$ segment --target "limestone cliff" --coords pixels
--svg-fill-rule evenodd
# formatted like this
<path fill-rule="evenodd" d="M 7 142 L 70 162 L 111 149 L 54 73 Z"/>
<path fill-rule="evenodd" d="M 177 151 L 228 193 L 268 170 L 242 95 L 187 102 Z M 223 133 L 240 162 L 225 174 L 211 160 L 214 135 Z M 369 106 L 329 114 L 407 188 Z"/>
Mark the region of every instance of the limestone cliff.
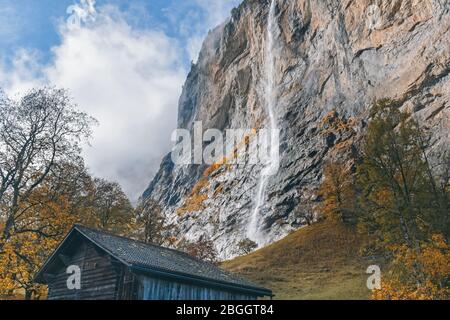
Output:
<path fill-rule="evenodd" d="M 436 156 L 449 147 L 450 117 L 450 6 L 448 0 L 275 0 L 274 18 L 278 32 L 274 35 L 277 45 L 273 47 L 274 70 L 273 79 L 277 93 L 274 112 L 280 132 L 280 171 L 268 180 L 263 206 L 258 214 L 259 228 L 264 241 L 259 244 L 269 243 L 304 225 L 303 215 L 311 211 L 315 192 L 322 178 L 322 165 L 331 157 L 349 157 L 357 146 L 358 137 L 364 128 L 368 109 L 374 100 L 386 97 L 398 99 L 433 131 L 435 142 L 430 152 Z M 258 128 L 267 124 L 264 91 L 267 59 L 268 23 L 271 0 L 246 0 L 233 11 L 230 20 L 209 33 L 205 41 L 198 61 L 188 75 L 179 104 L 178 127 L 192 129 L 194 121 L 202 121 L 204 129 Z M 255 164 L 242 167 L 194 165 L 188 166 L 175 166 L 168 155 L 163 161 L 159 171 L 143 195 L 143 200 L 150 197 L 160 202 L 169 220 L 181 227 L 179 236 L 194 240 L 204 234 L 213 239 L 222 258 L 233 256 L 236 243 L 247 236 L 261 168 Z"/>

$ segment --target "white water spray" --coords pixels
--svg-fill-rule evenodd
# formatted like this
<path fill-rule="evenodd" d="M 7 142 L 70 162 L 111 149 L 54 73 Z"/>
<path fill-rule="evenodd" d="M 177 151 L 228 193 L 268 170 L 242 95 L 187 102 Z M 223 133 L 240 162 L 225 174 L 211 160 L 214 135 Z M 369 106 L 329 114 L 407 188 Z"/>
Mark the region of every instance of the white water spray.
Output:
<path fill-rule="evenodd" d="M 278 149 L 276 146 L 279 142 L 277 123 L 274 112 L 277 102 L 278 96 L 277 87 L 275 81 L 275 62 L 276 41 L 279 35 L 279 28 L 276 19 L 276 1 L 272 0 L 271 2 L 268 20 L 265 69 L 265 92 L 266 110 L 268 118 L 267 125 L 270 130 L 270 158 L 268 162 L 261 171 L 261 173 L 257 188 L 256 200 L 247 230 L 247 237 L 254 241 L 260 246 L 264 244 L 264 240 L 259 227 L 260 223 L 260 211 L 265 201 L 265 195 L 268 181 L 271 175 L 275 174 L 279 167 L 279 158 Z"/>

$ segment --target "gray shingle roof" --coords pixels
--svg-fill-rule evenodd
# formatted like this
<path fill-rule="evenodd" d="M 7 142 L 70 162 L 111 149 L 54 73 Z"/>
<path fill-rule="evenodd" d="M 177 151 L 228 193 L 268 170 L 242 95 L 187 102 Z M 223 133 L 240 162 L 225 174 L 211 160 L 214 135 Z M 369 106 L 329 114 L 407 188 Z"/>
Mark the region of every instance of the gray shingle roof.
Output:
<path fill-rule="evenodd" d="M 170 274 L 177 274 L 187 276 L 194 279 L 202 279 L 255 290 L 270 295 L 271 291 L 251 283 L 237 276 L 225 271 L 210 263 L 200 260 L 185 253 L 171 249 L 142 242 L 119 236 L 77 225 L 73 227 L 90 240 L 117 259 L 126 264 L 133 267 L 139 267 L 143 269 L 166 272 Z"/>

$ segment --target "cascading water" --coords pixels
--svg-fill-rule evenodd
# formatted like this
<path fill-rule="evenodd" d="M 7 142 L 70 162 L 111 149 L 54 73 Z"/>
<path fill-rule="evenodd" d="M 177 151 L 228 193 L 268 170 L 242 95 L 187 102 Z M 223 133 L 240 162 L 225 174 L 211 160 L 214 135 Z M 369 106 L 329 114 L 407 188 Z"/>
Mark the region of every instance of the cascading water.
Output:
<path fill-rule="evenodd" d="M 277 123 L 274 112 L 278 98 L 277 86 L 275 82 L 276 44 L 279 34 L 279 28 L 276 19 L 276 1 L 272 0 L 271 3 L 268 19 L 265 66 L 265 96 L 267 117 L 267 124 L 270 134 L 270 158 L 261 171 L 257 189 L 256 200 L 247 230 L 247 237 L 254 241 L 260 246 L 264 244 L 264 240 L 261 234 L 259 226 L 260 224 L 260 211 L 265 201 L 265 195 L 268 181 L 271 175 L 275 174 L 278 170 L 279 165 L 278 150 L 276 146 L 278 142 L 278 132 Z"/>

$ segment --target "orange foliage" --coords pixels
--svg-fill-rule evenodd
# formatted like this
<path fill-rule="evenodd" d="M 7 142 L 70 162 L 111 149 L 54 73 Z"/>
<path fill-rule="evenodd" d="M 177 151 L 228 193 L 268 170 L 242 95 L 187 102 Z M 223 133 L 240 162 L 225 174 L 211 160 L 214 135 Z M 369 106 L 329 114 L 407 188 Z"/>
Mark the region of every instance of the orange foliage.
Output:
<path fill-rule="evenodd" d="M 210 178 L 214 176 L 214 173 L 218 171 L 224 164 L 230 170 L 232 161 L 236 159 L 238 155 L 239 150 L 244 147 L 248 145 L 251 136 L 256 134 L 256 130 L 252 129 L 251 133 L 244 136 L 241 142 L 238 143 L 233 149 L 233 150 L 229 156 L 225 156 L 217 161 L 209 167 L 205 169 L 202 176 L 199 180 L 194 186 L 190 194 L 187 198 L 182 206 L 177 209 L 177 214 L 182 215 L 189 212 L 193 212 L 200 211 L 205 209 L 204 203 L 208 198 L 208 194 L 209 184 Z M 214 191 L 214 195 L 216 195 L 222 191 L 222 187 L 220 186 Z"/>
<path fill-rule="evenodd" d="M 318 206 L 323 215 L 327 218 L 335 220 L 335 219 L 345 221 L 352 219 L 355 211 L 355 198 L 356 196 L 354 188 L 354 180 L 351 171 L 348 166 L 342 163 L 333 163 L 325 166 L 324 173 L 325 178 L 320 187 L 318 193 L 323 199 L 322 203 Z"/>
<path fill-rule="evenodd" d="M 419 249 L 415 250 L 411 249 L 404 245 L 393 248 L 394 258 L 391 268 L 388 274 L 382 282 L 382 289 L 373 291 L 373 299 L 380 300 L 425 300 L 450 299 L 450 290 L 448 284 L 450 273 L 450 247 L 442 235 L 434 235 L 431 242 L 422 244 Z"/>
<path fill-rule="evenodd" d="M 204 209 L 204 201 L 208 199 L 208 195 L 205 189 L 208 185 L 208 180 L 204 175 L 194 186 L 189 197 L 186 200 L 183 206 L 177 209 L 177 215 L 181 215 L 188 212 L 194 212 L 199 211 Z"/>
<path fill-rule="evenodd" d="M 55 248 L 74 223 L 77 222 L 74 215 L 70 213 L 71 207 L 63 196 L 55 201 L 49 201 L 47 198 L 46 188 L 44 187 L 39 189 L 31 196 L 28 210 L 24 210 L 21 218 L 20 225 L 13 232 L 8 240 L 4 242 L 3 250 L 1 255 L 0 264 L 0 296 L 5 297 L 18 294 L 21 292 L 27 292 L 35 298 L 43 297 L 46 292 L 46 287 L 34 283 L 34 276 L 47 257 Z"/>

